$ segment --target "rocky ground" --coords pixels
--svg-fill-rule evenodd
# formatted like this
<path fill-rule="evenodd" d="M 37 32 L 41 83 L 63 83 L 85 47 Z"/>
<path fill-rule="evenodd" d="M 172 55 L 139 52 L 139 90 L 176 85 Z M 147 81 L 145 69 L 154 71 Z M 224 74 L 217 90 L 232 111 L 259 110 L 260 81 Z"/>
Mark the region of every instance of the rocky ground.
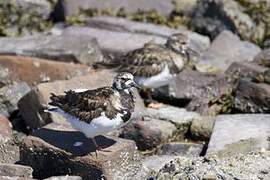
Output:
<path fill-rule="evenodd" d="M 270 27 L 270 0 L 207 0 L 203 1 L 191 0 L 165 0 L 161 1 L 151 0 L 109 0 L 105 3 L 98 0 L 79 0 L 75 1 L 61 0 L 13 0 L 0 3 L 0 175 L 0 179 L 39 179 L 62 180 L 97 179 L 191 179 L 270 179 Z M 98 159 L 94 154 L 94 145 L 81 133 L 76 131 L 60 116 L 46 114 L 42 109 L 49 101 L 50 93 L 60 94 L 69 89 L 82 88 L 92 89 L 111 84 L 115 72 L 110 69 L 94 69 L 93 63 L 117 56 L 143 46 L 147 42 L 152 41 L 158 44 L 164 44 L 170 35 L 178 32 L 186 33 L 191 41 L 191 47 L 200 54 L 196 57 L 192 57 L 193 68 L 186 68 L 166 87 L 157 89 L 152 93 L 155 99 L 166 104 L 161 109 L 152 109 L 145 106 L 143 98 L 136 92 L 136 102 L 135 115 L 130 123 L 124 127 L 107 135 L 97 137 L 98 143 L 110 151 L 98 153 Z"/>

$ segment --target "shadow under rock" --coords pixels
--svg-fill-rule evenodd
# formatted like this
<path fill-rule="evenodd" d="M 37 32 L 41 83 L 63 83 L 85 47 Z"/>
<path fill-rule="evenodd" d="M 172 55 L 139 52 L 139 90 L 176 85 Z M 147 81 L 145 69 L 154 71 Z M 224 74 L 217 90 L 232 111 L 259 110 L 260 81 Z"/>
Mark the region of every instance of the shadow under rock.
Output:
<path fill-rule="evenodd" d="M 78 131 L 63 131 L 55 130 L 44 128 L 43 128 L 33 133 L 32 136 L 41 138 L 43 140 L 51 145 L 70 153 L 75 156 L 83 156 L 87 154 L 92 153 L 96 151 L 95 145 L 93 144 L 92 140 L 88 138 L 82 133 Z M 96 136 L 95 139 L 97 143 L 100 147 L 105 148 L 109 147 L 116 143 L 116 141 L 108 138 L 104 136 Z M 77 144 L 82 144 L 80 145 L 75 145 Z"/>

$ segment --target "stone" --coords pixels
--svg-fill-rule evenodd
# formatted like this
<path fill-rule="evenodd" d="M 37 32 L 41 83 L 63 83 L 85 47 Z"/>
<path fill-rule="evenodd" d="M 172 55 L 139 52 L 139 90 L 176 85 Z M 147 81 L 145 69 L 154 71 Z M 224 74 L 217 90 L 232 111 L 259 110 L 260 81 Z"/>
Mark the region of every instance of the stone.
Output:
<path fill-rule="evenodd" d="M 160 14 L 167 16 L 173 11 L 174 7 L 171 1 L 170 0 L 166 0 L 158 2 L 154 0 L 149 0 L 147 1 L 143 0 L 139 0 L 135 2 L 131 0 L 107 0 L 106 2 L 102 2 L 97 0 L 79 0 L 75 1 L 63 0 L 59 0 L 54 13 L 55 21 L 64 21 L 66 17 L 78 13 L 81 8 L 84 9 L 97 9 L 102 10 L 109 9 L 116 12 L 120 10 L 120 8 L 123 8 L 126 13 L 135 13 L 139 11 L 149 11 L 154 9 Z"/>
<path fill-rule="evenodd" d="M 168 162 L 160 168 L 154 169 L 149 173 L 149 179 L 201 179 L 205 180 L 226 179 L 269 179 L 269 173 L 270 165 L 269 161 L 270 159 L 270 155 L 269 151 L 267 152 L 253 152 L 245 154 L 241 153 L 221 158 L 217 156 L 199 157 L 194 157 L 178 156 L 174 158 L 171 162 Z M 160 163 L 156 163 L 159 165 Z"/>
<path fill-rule="evenodd" d="M 80 27 L 72 26 L 67 28 L 62 32 L 63 36 L 90 36 L 97 39 L 99 45 L 103 52 L 119 55 L 118 54 L 126 53 L 135 49 L 143 47 L 144 44 L 150 41 L 152 41 L 155 43 L 159 44 L 163 44 L 166 42 L 166 38 L 158 36 L 132 33 L 126 32 L 120 32 L 110 31 L 105 29 L 101 29 L 88 27 Z"/>
<path fill-rule="evenodd" d="M 0 176 L 0 180 L 34 180 L 34 179 L 26 177 L 21 177 L 11 176 L 13 177 L 7 176 Z"/>
<path fill-rule="evenodd" d="M 270 98 L 269 100 L 270 94 L 270 85 L 263 83 L 254 83 L 247 79 L 240 79 L 238 83 L 238 84 L 235 95 L 235 108 L 236 108 L 242 112 L 249 113 L 255 113 L 270 112 Z"/>
<path fill-rule="evenodd" d="M 180 101 L 180 102 L 176 104 L 181 107 L 185 106 L 185 102 L 183 101 L 189 101 L 196 97 L 199 97 L 206 92 L 202 89 L 209 84 L 211 82 L 217 79 L 217 74 L 203 73 L 196 71 L 185 69 L 187 70 L 184 70 L 180 73 L 172 80 L 170 82 L 167 87 L 161 87 L 154 90 L 154 96 L 164 99 L 176 99 Z"/>
<path fill-rule="evenodd" d="M 253 59 L 261 50 L 259 47 L 247 41 L 244 41 L 240 40 L 238 36 L 229 31 L 223 31 L 216 37 L 208 50 L 198 59 L 198 63 L 194 66 L 200 71 L 206 72 L 214 68 L 218 70 L 223 72 L 234 62 L 238 62 L 242 63 L 251 62 Z M 203 67 L 206 66 L 207 68 Z"/>
<path fill-rule="evenodd" d="M 128 32 L 142 34 L 149 34 L 157 36 L 164 37 L 168 38 L 172 34 L 181 32 L 182 33 L 187 34 L 189 39 L 190 39 L 190 43 L 191 49 L 196 50 L 196 52 L 201 53 L 208 49 L 210 45 L 210 39 L 206 36 L 201 35 L 195 32 L 190 31 L 183 27 L 183 28 L 174 29 L 167 27 L 149 23 L 139 22 L 129 20 L 124 18 L 120 18 L 105 16 L 95 16 L 97 17 L 93 17 L 86 20 L 86 25 L 92 27 L 102 29 L 119 32 Z"/>
<path fill-rule="evenodd" d="M 263 72 L 268 69 L 267 68 L 256 64 L 252 62 L 253 63 L 247 63 L 235 62 L 231 64 L 225 72 L 225 74 L 230 76 L 233 77 L 233 76 L 237 76 L 237 78 L 244 77 L 246 77 L 251 78 L 260 73 L 264 73 Z"/>
<path fill-rule="evenodd" d="M 86 34 L 82 35 L 78 34 L 79 35 L 75 35 L 70 36 L 60 35 L 40 35 L 19 37 L 9 38 L 11 37 L 0 38 L 0 54 L 5 55 L 17 55 L 35 57 L 59 61 L 79 63 L 90 65 L 95 61 L 103 60 L 103 56 L 99 48 L 95 39 Z"/>
<path fill-rule="evenodd" d="M 69 126 L 55 123 L 51 123 L 36 131 L 22 141 L 21 150 L 21 163 L 25 165 L 30 165 L 34 169 L 33 176 L 42 179 L 56 175 L 71 175 L 80 176 L 84 179 L 101 179 L 102 177 L 108 179 L 125 179 L 132 178 L 132 176 L 136 174 L 140 167 L 140 157 L 136 149 L 136 144 L 132 141 L 110 136 L 99 136 L 95 138 L 97 142 L 105 151 L 98 151 L 96 157 L 95 152 L 95 148 L 91 140 L 86 138 L 83 134 L 73 129 Z"/>
<path fill-rule="evenodd" d="M 24 82 L 19 82 L 21 83 L 16 83 L 9 85 L 3 86 L 5 87 L 0 88 L 0 114 L 4 115 L 4 116 L 8 117 L 16 110 L 18 110 L 17 104 L 20 99 L 31 90 L 29 86 Z"/>
<path fill-rule="evenodd" d="M 190 125 L 190 130 L 191 138 L 197 140 L 209 141 L 209 140 L 211 136 L 215 120 L 215 117 L 209 116 L 201 116 L 203 117 L 193 120 L 191 126 Z"/>
<path fill-rule="evenodd" d="M 12 125 L 8 119 L 5 116 L 1 115 L 0 116 L 0 163 L 14 163 L 19 160 L 19 148 L 15 143 L 13 139 L 12 132 Z"/>
<path fill-rule="evenodd" d="M 237 114 L 233 115 L 221 115 L 216 118 L 214 127 L 212 135 L 209 142 L 207 151 L 207 155 L 214 154 L 221 156 L 229 156 L 233 154 L 244 153 L 254 151 L 269 150 L 270 123 L 269 118 L 270 120 L 270 115 L 266 114 Z"/>
<path fill-rule="evenodd" d="M 199 156 L 201 153 L 203 149 L 204 144 L 191 143 L 173 142 L 171 143 L 170 143 L 163 145 L 161 154 L 163 155 L 167 155 L 188 156 Z"/>
<path fill-rule="evenodd" d="M 134 121 L 125 126 L 122 131 L 120 135 L 120 137 L 127 139 L 131 139 L 135 141 L 137 146 L 139 150 L 150 150 L 156 147 L 166 141 L 173 136 L 177 129 L 172 123 L 164 121 L 165 120 L 153 119 L 148 117 L 144 117 L 142 121 Z"/>
<path fill-rule="evenodd" d="M 256 25 L 253 21 L 248 15 L 243 12 L 241 6 L 235 1 L 217 0 L 198 1 L 197 7 L 194 12 L 192 19 L 192 24 L 197 31 L 208 35 L 213 39 L 220 33 L 224 30 L 229 30 L 236 34 L 240 35 L 242 38 L 249 39 L 255 33 Z"/>
<path fill-rule="evenodd" d="M 258 64 L 266 67 L 270 67 L 270 48 L 266 49 L 265 49 L 254 57 L 254 62 Z"/>
<path fill-rule="evenodd" d="M 33 170 L 31 167 L 27 166 L 20 165 L 16 164 L 12 164 L 0 163 L 0 176 L 11 176 L 26 177 L 30 177 L 31 179 Z"/>
<path fill-rule="evenodd" d="M 50 61 L 43 59 L 25 57 L 17 56 L 0 56 L 0 67 L 4 69 L 2 71 L 6 73 L 2 76 L 0 75 L 1 83 L 8 84 L 12 82 L 18 82 L 23 81 L 32 86 L 44 82 L 69 79 L 76 76 L 83 75 L 90 72 L 91 68 L 84 65 L 77 64 L 73 64 L 61 62 Z"/>
<path fill-rule="evenodd" d="M 86 75 L 82 76 L 75 77 L 69 80 L 61 80 L 52 82 L 44 83 L 37 85 L 35 89 L 31 91 L 27 94 L 19 101 L 18 105 L 23 118 L 27 126 L 31 129 L 35 129 L 47 124 L 52 121 L 57 119 L 52 119 L 49 114 L 44 112 L 44 105 L 46 106 L 50 100 L 50 93 L 59 94 L 63 94 L 65 90 L 76 89 L 93 89 L 105 86 L 111 86 L 113 77 L 116 75 L 108 70 L 102 70 L 100 71 L 93 71 Z M 142 100 L 136 91 L 136 101 L 134 117 L 135 119 L 140 117 L 144 110 L 144 105 Z"/>
<path fill-rule="evenodd" d="M 44 179 L 46 180 L 81 180 L 83 179 L 79 176 L 71 176 L 65 175 L 67 176 L 55 176 Z"/>
<path fill-rule="evenodd" d="M 236 84 L 237 80 L 236 82 L 235 78 L 225 76 L 225 75 L 221 74 L 220 76 L 213 81 L 208 84 L 204 87 L 201 95 L 194 98 L 192 100 L 188 105 L 187 107 L 186 107 L 188 111 L 195 111 L 205 116 L 214 116 L 221 113 L 228 113 L 232 111 L 234 103 L 234 91 Z"/>

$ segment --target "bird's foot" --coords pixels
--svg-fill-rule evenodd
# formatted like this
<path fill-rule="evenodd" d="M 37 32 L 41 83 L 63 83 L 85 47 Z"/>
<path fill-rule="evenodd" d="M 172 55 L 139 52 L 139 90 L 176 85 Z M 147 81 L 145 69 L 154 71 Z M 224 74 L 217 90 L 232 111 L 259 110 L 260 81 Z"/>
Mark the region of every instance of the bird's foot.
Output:
<path fill-rule="evenodd" d="M 147 107 L 149 108 L 158 109 L 159 109 L 165 105 L 162 103 L 151 103 L 150 104 L 149 103 Z"/>

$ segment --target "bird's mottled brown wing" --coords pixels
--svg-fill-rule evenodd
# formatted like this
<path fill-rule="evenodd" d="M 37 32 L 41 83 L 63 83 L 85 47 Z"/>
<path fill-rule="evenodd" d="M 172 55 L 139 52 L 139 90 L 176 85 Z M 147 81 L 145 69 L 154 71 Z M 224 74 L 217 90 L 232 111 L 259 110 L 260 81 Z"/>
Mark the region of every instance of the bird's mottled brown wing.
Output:
<path fill-rule="evenodd" d="M 162 71 L 167 64 L 169 68 L 172 73 L 177 73 L 177 68 L 172 60 L 171 51 L 164 48 L 159 45 L 157 45 L 151 44 L 153 45 L 148 45 L 142 48 L 133 51 L 128 53 L 120 58 L 120 66 L 117 71 L 125 72 L 129 72 L 136 76 L 141 76 L 148 77 L 156 75 L 162 72 Z"/>
<path fill-rule="evenodd" d="M 115 99 L 114 95 L 114 91 L 112 88 L 108 87 L 102 87 L 104 88 L 100 88 L 93 90 L 89 90 L 82 92 L 78 93 L 72 90 L 65 92 L 65 95 L 61 95 L 57 96 L 53 94 L 52 93 L 50 105 L 56 106 L 60 108 L 66 112 L 76 117 L 80 120 L 90 123 L 93 119 L 99 117 L 103 111 L 107 117 L 112 118 L 116 117 L 117 113 L 117 109 L 115 108 L 114 104 L 117 99 Z"/>

